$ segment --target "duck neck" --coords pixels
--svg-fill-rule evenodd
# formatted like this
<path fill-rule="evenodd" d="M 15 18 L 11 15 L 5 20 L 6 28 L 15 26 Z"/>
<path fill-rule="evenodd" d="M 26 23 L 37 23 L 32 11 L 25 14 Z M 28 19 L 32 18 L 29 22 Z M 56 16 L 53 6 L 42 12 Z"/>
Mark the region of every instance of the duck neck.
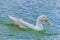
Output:
<path fill-rule="evenodd" d="M 38 18 L 36 24 L 37 27 L 38 25 L 38 28 L 43 29 L 42 20 L 41 22 L 40 18 Z"/>

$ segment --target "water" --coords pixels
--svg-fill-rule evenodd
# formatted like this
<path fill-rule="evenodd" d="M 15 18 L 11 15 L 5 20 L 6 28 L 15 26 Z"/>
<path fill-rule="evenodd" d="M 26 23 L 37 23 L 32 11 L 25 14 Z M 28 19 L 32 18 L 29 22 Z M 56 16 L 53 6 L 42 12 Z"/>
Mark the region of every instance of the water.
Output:
<path fill-rule="evenodd" d="M 0 40 L 60 40 L 60 5 L 59 2 L 60 4 L 59 0 L 0 0 Z M 36 20 L 39 15 L 46 15 L 51 22 L 53 24 L 50 25 L 45 24 L 47 23 L 43 23 L 44 29 L 43 31 L 36 31 L 29 29 L 26 30 L 22 29 L 16 30 L 14 29 L 15 25 L 13 21 L 8 18 L 8 15 L 10 15 L 20 18 L 24 19 L 24 21 L 28 22 L 34 25 L 36 25 L 35 22 L 36 24 Z"/>

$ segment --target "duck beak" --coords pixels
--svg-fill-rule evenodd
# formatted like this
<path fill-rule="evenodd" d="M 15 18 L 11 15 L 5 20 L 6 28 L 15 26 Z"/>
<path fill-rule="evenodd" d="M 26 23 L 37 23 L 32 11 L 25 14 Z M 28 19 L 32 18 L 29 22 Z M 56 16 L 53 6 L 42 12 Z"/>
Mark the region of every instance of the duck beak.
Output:
<path fill-rule="evenodd" d="M 51 22 L 47 19 L 44 21 L 47 22 L 49 24 L 51 24 Z"/>

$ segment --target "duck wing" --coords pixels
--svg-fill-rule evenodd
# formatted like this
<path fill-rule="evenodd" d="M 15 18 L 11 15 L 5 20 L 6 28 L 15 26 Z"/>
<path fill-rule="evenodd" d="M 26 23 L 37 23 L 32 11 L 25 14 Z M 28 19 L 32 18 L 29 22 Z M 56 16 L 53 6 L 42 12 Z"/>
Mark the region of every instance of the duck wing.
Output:
<path fill-rule="evenodd" d="M 31 28 L 33 28 L 31 29 L 35 28 L 33 25 L 26 22 L 22 19 L 16 18 L 17 17 L 8 16 L 9 18 L 15 22 L 15 24 L 19 25 L 20 28 L 25 28 L 23 29 Z"/>

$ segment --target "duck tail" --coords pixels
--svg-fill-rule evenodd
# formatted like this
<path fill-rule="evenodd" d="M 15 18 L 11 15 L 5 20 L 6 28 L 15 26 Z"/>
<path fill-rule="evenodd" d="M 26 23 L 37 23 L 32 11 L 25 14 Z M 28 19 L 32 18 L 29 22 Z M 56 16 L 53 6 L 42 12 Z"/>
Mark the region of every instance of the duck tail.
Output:
<path fill-rule="evenodd" d="M 11 20 L 16 21 L 18 20 L 18 18 L 8 15 L 8 16 Z"/>

